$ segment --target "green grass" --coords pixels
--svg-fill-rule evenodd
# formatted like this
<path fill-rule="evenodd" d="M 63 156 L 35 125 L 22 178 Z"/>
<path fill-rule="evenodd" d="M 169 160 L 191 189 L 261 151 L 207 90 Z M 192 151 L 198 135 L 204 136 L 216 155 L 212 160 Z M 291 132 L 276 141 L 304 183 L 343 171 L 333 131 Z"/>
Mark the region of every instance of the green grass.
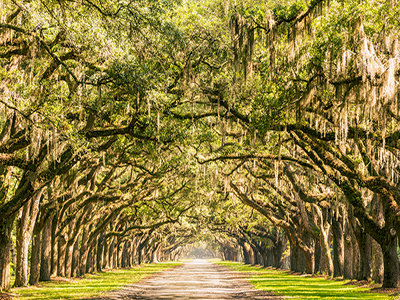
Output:
<path fill-rule="evenodd" d="M 19 295 L 18 299 L 28 300 L 63 299 L 79 299 L 97 296 L 113 290 L 121 289 L 126 285 L 134 283 L 152 274 L 180 265 L 182 262 L 164 262 L 166 263 L 152 264 L 147 264 L 140 267 L 136 267 L 129 269 L 122 269 L 103 273 L 89 274 L 83 279 L 77 279 L 70 282 L 60 281 L 40 282 L 40 286 L 36 287 L 20 288 L 15 288 L 11 291 Z"/>
<path fill-rule="evenodd" d="M 350 280 L 329 280 L 322 277 L 308 277 L 289 274 L 287 271 L 268 269 L 254 266 L 244 265 L 240 263 L 227 261 L 212 261 L 218 264 L 225 266 L 235 271 L 246 273 L 249 275 L 248 281 L 257 289 L 269 291 L 279 295 L 294 297 L 300 299 L 332 299 L 336 300 L 341 299 L 395 299 L 395 297 L 380 293 L 365 293 L 371 288 L 363 288 L 353 285 L 345 285 Z"/>

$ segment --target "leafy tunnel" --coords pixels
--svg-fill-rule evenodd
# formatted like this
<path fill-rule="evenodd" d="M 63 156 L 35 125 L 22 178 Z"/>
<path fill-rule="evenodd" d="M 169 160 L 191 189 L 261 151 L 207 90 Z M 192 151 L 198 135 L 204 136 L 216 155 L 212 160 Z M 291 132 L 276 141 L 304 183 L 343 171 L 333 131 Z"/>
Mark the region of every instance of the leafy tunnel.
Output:
<path fill-rule="evenodd" d="M 400 9 L 397 1 L 251 0 L 158 1 L 64 0 L 1 0 L 0 8 L 0 290 L 10 290 L 10 274 L 15 274 L 15 286 L 35 285 L 53 276 L 76 277 L 108 268 L 127 267 L 145 262 L 178 259 L 186 255 L 207 255 L 312 274 L 319 272 L 338 277 L 375 281 L 390 289 L 399 285 L 398 245 L 400 230 L 399 152 L 400 122 L 399 102 L 400 60 L 399 29 Z"/>

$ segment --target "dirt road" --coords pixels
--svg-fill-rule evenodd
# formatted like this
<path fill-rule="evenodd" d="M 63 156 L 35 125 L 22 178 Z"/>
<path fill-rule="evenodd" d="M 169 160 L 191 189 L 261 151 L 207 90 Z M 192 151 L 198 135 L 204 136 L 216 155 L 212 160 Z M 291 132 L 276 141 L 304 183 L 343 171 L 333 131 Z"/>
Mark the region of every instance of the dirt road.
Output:
<path fill-rule="evenodd" d="M 97 300 L 116 299 L 124 300 L 135 299 L 201 299 L 283 299 L 266 292 L 258 291 L 252 288 L 248 282 L 226 268 L 209 262 L 206 260 L 194 260 L 176 268 L 160 273 L 129 286 L 122 290 L 111 293 L 108 297 L 96 298 Z"/>

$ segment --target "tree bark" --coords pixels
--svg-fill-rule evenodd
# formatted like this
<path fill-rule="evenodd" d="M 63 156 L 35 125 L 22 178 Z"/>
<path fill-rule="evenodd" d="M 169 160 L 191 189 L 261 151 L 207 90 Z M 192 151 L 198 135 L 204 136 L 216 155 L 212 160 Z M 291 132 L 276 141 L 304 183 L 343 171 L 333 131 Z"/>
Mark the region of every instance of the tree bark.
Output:
<path fill-rule="evenodd" d="M 353 277 L 353 251 L 351 227 L 345 211 L 344 212 L 344 217 L 343 215 L 344 221 L 344 262 L 343 277 L 347 279 L 352 279 Z"/>
<path fill-rule="evenodd" d="M 361 278 L 360 255 L 360 251 L 357 240 L 355 236 L 353 230 L 352 233 L 351 243 L 352 247 L 352 278 L 350 279 L 355 279 L 359 280 Z"/>
<path fill-rule="evenodd" d="M 264 268 L 268 267 L 267 252 L 268 251 L 264 251 L 261 255 L 262 255 L 263 261 L 263 266 Z"/>
<path fill-rule="evenodd" d="M 123 248 L 124 242 L 121 242 L 118 238 L 117 247 L 117 267 L 120 268 L 121 268 L 122 264 L 122 258 Z"/>
<path fill-rule="evenodd" d="M 383 256 L 382 249 L 378 242 L 374 239 L 372 239 L 372 272 L 371 276 L 373 281 L 376 283 L 383 283 L 384 266 L 383 261 Z M 384 227 L 385 223 L 384 212 L 382 203 L 381 198 L 378 194 L 374 193 L 373 198 L 371 204 L 371 215 L 376 221 L 380 227 Z"/>
<path fill-rule="evenodd" d="M 372 271 L 372 237 L 368 234 L 366 234 L 365 243 L 365 251 L 364 256 L 362 261 L 363 265 L 363 270 L 362 268 L 363 273 L 363 277 L 367 278 L 368 281 L 371 281 Z"/>
<path fill-rule="evenodd" d="M 316 205 L 314 205 L 315 210 L 318 216 L 317 220 L 320 222 L 317 222 L 320 229 L 320 235 L 321 257 L 321 262 L 320 271 L 325 272 L 330 276 L 334 275 L 333 274 L 333 264 L 330 250 L 330 246 L 329 235 L 331 226 L 328 221 L 328 217 L 329 213 L 326 209 L 322 209 Z"/>
<path fill-rule="evenodd" d="M 306 258 L 306 273 L 308 274 L 312 274 L 314 273 L 315 261 L 314 253 L 312 252 L 306 252 L 308 253 L 304 253 L 304 254 Z"/>
<path fill-rule="evenodd" d="M 30 271 L 29 284 L 32 285 L 37 285 L 39 282 L 40 267 L 41 261 L 40 262 L 41 255 L 40 257 L 41 251 L 41 227 L 39 223 L 36 223 L 35 228 L 33 234 L 33 238 L 31 254 L 31 262 Z"/>
<path fill-rule="evenodd" d="M 85 228 L 82 233 L 82 240 L 80 249 L 79 264 L 80 262 L 79 268 L 79 272 L 81 277 L 84 277 L 86 273 L 86 265 L 87 261 L 88 251 L 87 247 L 88 247 L 87 243 L 89 238 L 89 232 L 88 228 Z"/>
<path fill-rule="evenodd" d="M 58 240 L 57 236 L 58 218 L 58 213 L 53 217 L 51 225 L 51 276 L 57 276 L 58 270 L 57 272 L 58 258 Z"/>
<path fill-rule="evenodd" d="M 50 217 L 45 223 L 42 231 L 41 244 L 41 254 L 40 273 L 39 280 L 42 281 L 48 281 L 50 280 L 51 272 L 51 236 L 52 218 L 54 217 Z"/>
<path fill-rule="evenodd" d="M 103 260 L 104 253 L 103 255 L 104 250 L 103 247 L 104 249 L 105 236 L 103 232 L 98 239 L 97 248 L 97 255 L 96 264 L 96 268 L 98 272 L 102 272 Z"/>
<path fill-rule="evenodd" d="M 61 234 L 58 236 L 57 263 L 57 276 L 64 277 L 65 277 L 65 256 L 67 245 L 66 236 Z"/>
<path fill-rule="evenodd" d="M 334 272 L 333 276 L 335 277 L 339 277 L 343 276 L 344 262 L 344 251 L 343 232 L 343 228 L 341 220 L 341 218 L 339 215 L 335 215 L 332 219 L 332 225 L 333 241 L 332 245 L 333 249 L 333 262 Z"/>
<path fill-rule="evenodd" d="M 123 242 L 121 252 L 121 268 L 125 268 L 128 267 L 129 264 L 128 259 L 129 261 L 128 246 L 128 241 L 124 241 L 126 242 Z"/>
<path fill-rule="evenodd" d="M 115 242 L 115 238 L 112 238 L 109 244 L 108 255 L 108 265 L 111 270 L 117 266 L 114 266 L 114 257 L 113 259 L 114 254 Z"/>
<path fill-rule="evenodd" d="M 139 243 L 138 250 L 138 264 L 139 266 L 142 262 L 143 264 L 143 257 L 142 259 L 143 253 L 143 249 L 145 248 L 149 241 L 151 234 L 151 232 L 149 232 L 144 240 L 143 240 Z"/>
<path fill-rule="evenodd" d="M 316 237 L 315 238 L 315 249 L 314 247 L 315 255 L 315 267 L 314 272 L 316 273 L 320 272 L 321 268 L 320 269 L 321 255 L 321 251 L 320 238 Z"/>
<path fill-rule="evenodd" d="M 134 266 L 136 264 L 137 260 L 136 261 L 137 253 L 137 243 L 139 239 L 139 238 L 135 236 L 131 244 L 131 250 L 130 248 L 131 258 L 131 265 Z M 164 257 L 166 254 L 167 253 L 164 253 Z"/>
<path fill-rule="evenodd" d="M 259 264 L 258 257 L 258 252 L 254 247 L 250 246 L 251 248 L 251 250 L 250 250 L 252 254 L 252 265 L 257 265 Z"/>
<path fill-rule="evenodd" d="M 315 266 L 315 259 L 314 250 L 315 248 L 314 239 L 309 233 L 305 231 L 305 234 L 304 241 L 307 246 L 307 250 L 303 249 L 299 250 L 304 254 L 305 258 L 305 270 L 307 274 L 314 274 Z"/>
<path fill-rule="evenodd" d="M 291 242 L 290 245 L 290 251 L 291 261 L 290 259 L 291 265 L 291 271 L 304 273 L 306 270 L 306 257 L 303 251 L 302 251 L 295 245 Z"/>
<path fill-rule="evenodd" d="M 113 250 L 112 250 L 110 259 L 112 260 L 112 268 L 114 269 L 118 268 L 118 247 L 117 238 L 115 238 L 113 244 Z"/>
<path fill-rule="evenodd" d="M 360 280 L 371 280 L 371 263 L 372 259 L 371 254 L 371 238 L 358 224 L 354 224 L 353 227 L 354 232 L 357 241 L 359 253 L 359 271 L 357 279 Z"/>
<path fill-rule="evenodd" d="M 17 287 L 23 287 L 27 286 L 28 282 L 27 275 L 28 277 L 28 269 L 27 271 L 28 263 L 28 250 L 30 239 L 27 233 L 27 229 L 29 220 L 29 215 L 31 203 L 31 199 L 23 206 L 21 217 L 17 219 L 16 232 L 17 230 L 16 239 L 16 250 L 17 254 L 16 267 L 15 265 L 16 270 L 16 274 L 14 286 Z"/>
<path fill-rule="evenodd" d="M 277 268 L 281 268 L 283 267 L 282 263 L 283 247 L 284 247 L 283 243 L 286 243 L 286 240 L 283 238 L 278 238 L 274 248 L 275 250 L 274 257 L 275 263 L 275 267 Z"/>
<path fill-rule="evenodd" d="M 383 261 L 383 255 L 381 247 L 375 240 L 372 240 L 372 280 L 376 283 L 382 283 L 383 281 L 384 268 Z"/>
<path fill-rule="evenodd" d="M 386 243 L 381 244 L 383 255 L 384 266 L 384 270 L 383 283 L 382 288 L 394 288 L 398 287 L 399 283 L 399 263 L 397 253 L 397 238 L 396 233 L 386 236 Z"/>
<path fill-rule="evenodd" d="M 158 244 L 153 251 L 152 258 L 152 263 L 159 263 L 158 258 L 158 254 L 157 256 L 159 245 L 160 244 Z"/>
<path fill-rule="evenodd" d="M 72 275 L 72 269 L 73 251 L 75 244 L 75 238 L 70 239 L 72 240 L 68 240 L 66 247 L 65 256 L 65 277 L 70 278 Z"/>
<path fill-rule="evenodd" d="M 39 205 L 42 195 L 43 189 L 37 192 L 23 207 L 21 217 L 18 219 L 17 226 L 16 245 L 17 253 L 16 274 L 14 286 L 17 287 L 23 287 L 27 286 L 28 282 L 28 268 L 29 250 L 29 246 L 33 233 L 34 227 L 39 210 Z"/>
<path fill-rule="evenodd" d="M 348 279 L 352 279 L 353 277 L 353 246 L 350 238 L 346 238 L 344 242 L 344 261 L 343 278 Z"/>
<path fill-rule="evenodd" d="M 104 240 L 103 253 L 103 263 L 102 268 L 109 269 L 109 244 L 108 239 L 106 239 Z"/>
<path fill-rule="evenodd" d="M 79 237 L 78 237 L 75 242 L 73 249 L 72 262 L 72 272 L 71 276 L 74 277 L 78 277 L 79 275 Z"/>
<path fill-rule="evenodd" d="M 0 291 L 6 291 L 10 290 L 10 278 L 11 280 L 10 271 L 10 253 L 12 246 L 12 231 L 15 215 L 13 215 L 7 219 L 4 223 L 0 225 Z"/>
<path fill-rule="evenodd" d="M 267 267 L 274 266 L 274 259 L 273 252 L 271 248 L 267 248 L 269 249 L 266 249 L 266 253 L 267 257 L 266 256 L 267 261 L 266 263 Z"/>
<path fill-rule="evenodd" d="M 90 274 L 92 274 L 95 272 L 96 256 L 96 248 L 97 242 L 94 242 L 90 247 L 88 254 L 87 262 L 86 266 L 87 264 L 86 272 Z"/>
<path fill-rule="evenodd" d="M 242 247 L 243 249 L 244 263 L 247 264 L 251 264 L 251 259 L 250 254 L 249 252 L 250 248 L 247 243 L 244 243 Z"/>

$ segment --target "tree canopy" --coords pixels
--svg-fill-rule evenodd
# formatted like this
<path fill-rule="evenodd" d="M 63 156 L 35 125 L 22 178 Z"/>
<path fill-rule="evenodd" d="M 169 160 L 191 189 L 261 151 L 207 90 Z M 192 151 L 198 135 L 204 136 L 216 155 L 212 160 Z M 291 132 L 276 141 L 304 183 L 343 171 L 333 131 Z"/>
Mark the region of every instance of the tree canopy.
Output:
<path fill-rule="evenodd" d="M 400 6 L 395 0 L 333 1 L 314 0 L 268 1 L 248 0 L 234 1 L 96 1 L 3 0 L 0 5 L 0 290 L 10 289 L 10 265 L 15 247 L 15 287 L 35 284 L 54 275 L 71 277 L 111 267 L 123 267 L 142 262 L 176 258 L 192 250 L 190 245 L 208 245 L 213 253 L 236 261 L 241 255 L 246 263 L 261 263 L 308 273 L 320 272 L 337 277 L 373 280 L 391 288 L 399 286 L 399 263 L 397 253 L 400 232 L 399 149 Z"/>

